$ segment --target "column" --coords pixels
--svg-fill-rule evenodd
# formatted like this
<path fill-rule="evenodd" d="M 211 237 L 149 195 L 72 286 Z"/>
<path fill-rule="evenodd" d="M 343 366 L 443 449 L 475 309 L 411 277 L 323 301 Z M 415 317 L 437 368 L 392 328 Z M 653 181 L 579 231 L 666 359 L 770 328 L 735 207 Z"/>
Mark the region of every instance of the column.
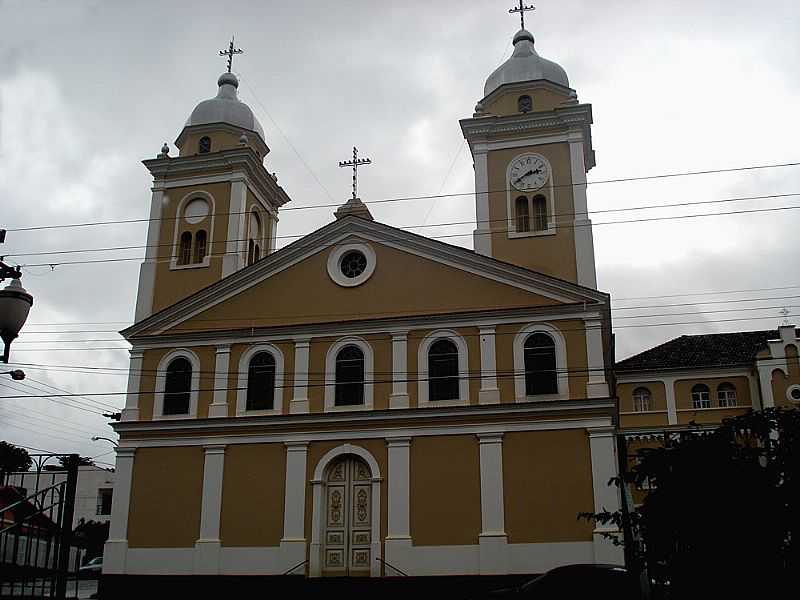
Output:
<path fill-rule="evenodd" d="M 477 228 L 474 232 L 474 249 L 479 254 L 492 257 L 492 251 L 488 186 L 488 156 L 486 147 L 480 148 L 476 145 L 473 149 L 475 178 L 476 212 Z"/>
<path fill-rule="evenodd" d="M 121 421 L 139 421 L 139 400 L 141 381 L 141 376 L 143 361 L 143 350 L 130 349 L 130 360 L 126 400 L 125 406 L 121 413 Z"/>
<path fill-rule="evenodd" d="M 410 448 L 411 438 L 407 437 L 386 438 L 388 450 L 388 471 L 387 484 L 388 500 L 387 513 L 388 517 L 387 536 L 385 542 L 386 559 L 389 564 L 403 571 L 408 572 L 412 569 L 412 540 L 410 534 Z M 395 574 L 390 567 L 386 567 L 388 575 Z"/>
<path fill-rule="evenodd" d="M 587 398 L 610 398 L 609 390 L 605 374 L 605 359 L 603 350 L 602 323 L 600 320 L 586 320 L 585 324 L 587 351 L 587 367 L 588 371 L 587 392 Z"/>
<path fill-rule="evenodd" d="M 569 135 L 573 200 L 574 204 L 574 230 L 577 274 L 578 284 L 594 289 L 597 288 L 595 261 L 591 221 L 588 216 L 586 185 L 586 169 L 584 157 L 584 142 L 582 132 L 573 130 Z"/>
<path fill-rule="evenodd" d="M 662 382 L 665 388 L 665 394 L 668 416 L 668 422 L 670 425 L 674 425 L 678 423 L 676 402 L 675 395 L 675 386 L 676 378 L 666 378 L 662 380 Z"/>
<path fill-rule="evenodd" d="M 271 214 L 269 220 L 269 230 L 268 251 L 270 254 L 275 252 L 276 248 L 277 232 L 278 218 L 277 214 Z"/>
<path fill-rule="evenodd" d="M 219 574 L 221 544 L 220 539 L 220 526 L 222 503 L 225 445 L 214 445 L 204 447 L 205 455 L 201 507 L 200 536 L 195 545 L 195 557 L 194 570 L 195 574 Z"/>
<path fill-rule="evenodd" d="M 480 327 L 480 337 L 481 381 L 481 387 L 479 393 L 479 404 L 500 404 L 500 392 L 497 385 L 496 347 L 495 342 L 496 327 L 493 326 L 489 327 Z"/>
<path fill-rule="evenodd" d="M 326 512 L 322 494 L 324 484 L 323 480 L 311 480 L 312 492 L 312 507 L 319 507 L 319 510 L 312 510 L 312 522 L 311 541 L 309 549 L 309 577 L 320 577 L 322 573 L 321 538 L 322 519 Z"/>
<path fill-rule="evenodd" d="M 392 334 L 393 381 L 389 404 L 389 409 L 402 409 L 409 408 L 408 382 L 407 355 L 407 332 L 398 332 Z"/>
<path fill-rule="evenodd" d="M 118 447 L 116 451 L 116 459 L 110 528 L 109 537 L 104 546 L 104 558 L 103 573 L 108 574 L 124 574 L 126 569 L 126 558 L 128 546 L 127 533 L 130 505 L 134 459 L 136 448 Z"/>
<path fill-rule="evenodd" d="M 227 276 L 243 268 L 246 257 L 243 250 L 246 246 L 245 234 L 246 230 L 246 204 L 247 188 L 243 177 L 236 180 L 231 181 L 230 198 L 228 219 L 227 236 L 222 264 L 222 277 Z"/>
<path fill-rule="evenodd" d="M 310 345 L 310 338 L 295 339 L 295 366 L 293 396 L 290 402 L 290 414 L 303 414 L 309 412 L 308 386 L 308 376 Z"/>
<path fill-rule="evenodd" d="M 509 572 L 509 554 L 504 522 L 504 499 L 503 484 L 502 433 L 477 434 L 479 443 L 480 455 L 481 519 L 481 532 L 479 538 L 479 566 L 480 574 L 504 574 Z"/>
<path fill-rule="evenodd" d="M 592 472 L 592 477 L 595 512 L 607 511 L 614 512 L 621 508 L 619 490 L 614 484 L 608 485 L 609 480 L 618 475 L 618 467 L 615 446 L 615 438 L 613 426 L 588 429 L 589 436 Z M 598 525 L 593 532 L 594 557 L 596 563 L 613 564 L 624 564 L 624 558 L 622 548 L 613 545 L 612 541 L 603 537 L 603 533 L 619 533 L 618 529 L 612 525 Z"/>
<path fill-rule="evenodd" d="M 305 559 L 306 547 L 306 541 L 304 529 L 305 523 L 305 506 L 307 457 L 308 441 L 285 442 L 287 452 L 286 457 L 284 520 L 284 532 L 280 543 L 283 566 L 284 571 L 300 563 Z"/>
<path fill-rule="evenodd" d="M 229 383 L 229 377 L 230 355 L 231 349 L 230 345 L 224 345 L 216 347 L 216 354 L 213 399 L 209 409 L 208 418 L 224 417 L 228 417 L 228 410 L 227 399 Z"/>
<path fill-rule="evenodd" d="M 144 262 L 141 264 L 135 314 L 135 322 L 141 321 L 152 314 L 153 299 L 159 244 L 167 241 L 159 242 L 162 212 L 165 201 L 164 191 L 162 187 L 152 187 L 152 194 Z M 164 184 L 160 182 L 159 186 Z"/>
<path fill-rule="evenodd" d="M 757 362 L 757 366 L 761 393 L 761 400 L 762 408 L 775 408 L 775 403 L 772 385 L 772 373 L 774 369 L 779 368 L 775 366 L 775 361 L 771 359 L 767 359 L 767 364 L 762 365 Z"/>

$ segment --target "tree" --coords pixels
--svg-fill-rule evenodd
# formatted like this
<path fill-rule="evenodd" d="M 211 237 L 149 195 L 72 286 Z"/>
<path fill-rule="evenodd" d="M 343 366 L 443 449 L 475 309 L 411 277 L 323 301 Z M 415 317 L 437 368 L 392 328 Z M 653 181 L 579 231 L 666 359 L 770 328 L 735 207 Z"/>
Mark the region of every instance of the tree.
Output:
<path fill-rule="evenodd" d="M 88 457 L 84 457 L 80 456 L 78 459 L 78 466 L 94 466 L 95 464 L 93 460 Z M 64 468 L 67 468 L 69 464 L 69 454 L 64 456 L 60 456 L 58 459 L 60 466 Z"/>
<path fill-rule="evenodd" d="M 7 473 L 22 471 L 26 471 L 32 466 L 32 460 L 27 450 L 4 441 L 0 441 L 0 483 L 4 482 Z"/>
<path fill-rule="evenodd" d="M 91 520 L 87 521 L 81 520 L 74 530 L 74 543 L 85 550 L 84 563 L 98 556 L 102 556 L 104 545 L 108 538 L 109 532 L 109 522 L 102 523 Z"/>
<path fill-rule="evenodd" d="M 646 565 L 649 575 L 677 598 L 694 597 L 704 591 L 720 598 L 722 593 L 739 597 L 757 587 L 761 593 L 800 568 L 800 410 L 768 409 L 727 420 L 714 431 L 692 430 L 671 438 L 667 446 L 639 449 L 638 463 L 614 484 L 650 488 L 643 500 L 629 515 L 618 512 L 580 515 L 601 524 L 613 524 L 629 532 L 628 555 L 638 564 Z"/>

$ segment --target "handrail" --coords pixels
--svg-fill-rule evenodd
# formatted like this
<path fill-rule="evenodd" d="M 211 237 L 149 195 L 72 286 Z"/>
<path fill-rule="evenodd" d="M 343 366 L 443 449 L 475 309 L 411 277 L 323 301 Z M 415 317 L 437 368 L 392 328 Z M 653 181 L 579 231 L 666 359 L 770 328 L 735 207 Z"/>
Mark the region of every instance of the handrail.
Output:
<path fill-rule="evenodd" d="M 299 563 L 285 572 L 280 575 L 283 576 L 290 575 L 293 571 L 309 562 L 309 560 L 304 560 L 303 562 Z"/>
<path fill-rule="evenodd" d="M 392 569 L 401 575 L 405 577 L 408 577 L 409 575 L 391 564 L 383 559 L 379 557 L 376 557 L 376 560 Z"/>

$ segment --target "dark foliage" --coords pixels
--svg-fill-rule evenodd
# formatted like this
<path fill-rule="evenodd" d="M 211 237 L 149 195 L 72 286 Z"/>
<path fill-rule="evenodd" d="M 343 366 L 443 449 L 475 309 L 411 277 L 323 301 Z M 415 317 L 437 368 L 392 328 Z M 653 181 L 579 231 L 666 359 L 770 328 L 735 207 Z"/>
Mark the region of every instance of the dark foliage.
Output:
<path fill-rule="evenodd" d="M 32 461 L 27 450 L 4 441 L 0 441 L 0 484 L 5 483 L 5 474 L 20 471 L 26 471 L 31 467 Z"/>
<path fill-rule="evenodd" d="M 85 550 L 85 554 L 83 558 L 84 562 L 88 561 L 103 554 L 103 548 L 109 534 L 109 522 L 102 523 L 91 520 L 87 521 L 81 520 L 74 530 L 74 543 Z"/>
<path fill-rule="evenodd" d="M 90 458 L 82 456 L 78 458 L 78 466 L 94 466 L 94 461 Z M 66 455 L 58 457 L 58 461 L 61 467 L 68 468 L 71 459 L 70 456 L 72 455 Z"/>

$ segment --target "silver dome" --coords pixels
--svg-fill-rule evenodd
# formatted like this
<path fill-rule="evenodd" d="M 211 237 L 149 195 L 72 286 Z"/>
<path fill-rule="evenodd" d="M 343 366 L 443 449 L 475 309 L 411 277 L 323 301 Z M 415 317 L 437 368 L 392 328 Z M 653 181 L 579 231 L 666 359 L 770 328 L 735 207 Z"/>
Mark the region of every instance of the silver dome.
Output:
<path fill-rule="evenodd" d="M 251 131 L 255 131 L 265 141 L 263 128 L 249 107 L 238 99 L 237 90 L 239 83 L 235 75 L 231 73 L 224 73 L 218 80 L 219 89 L 216 97 L 200 102 L 192 112 L 185 125 L 186 127 L 205 124 L 224 123 L 236 126 Z"/>
<path fill-rule="evenodd" d="M 529 31 L 522 29 L 513 38 L 514 50 L 512 56 L 489 76 L 486 82 L 484 90 L 484 98 L 504 84 L 538 80 L 546 80 L 560 85 L 569 88 L 569 81 L 566 73 L 560 65 L 539 56 L 534 47 L 534 37 Z"/>

